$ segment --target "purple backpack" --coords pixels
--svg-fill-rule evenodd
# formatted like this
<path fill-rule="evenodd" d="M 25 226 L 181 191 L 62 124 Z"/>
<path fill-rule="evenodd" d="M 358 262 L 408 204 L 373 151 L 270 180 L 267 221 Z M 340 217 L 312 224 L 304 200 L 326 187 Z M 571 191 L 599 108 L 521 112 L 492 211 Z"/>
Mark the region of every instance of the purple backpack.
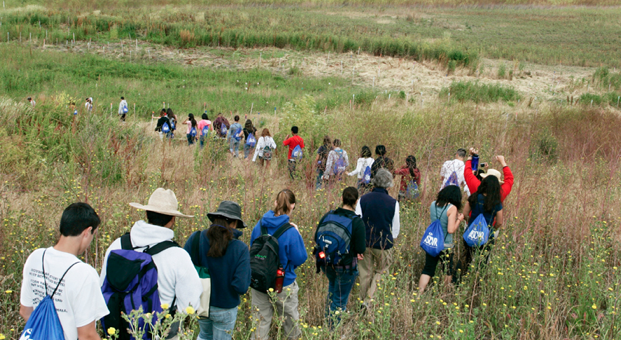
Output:
<path fill-rule="evenodd" d="M 109 255 L 106 268 L 107 272 L 102 289 L 103 295 L 110 313 L 101 320 L 104 330 L 113 327 L 119 332 L 118 340 L 136 340 L 127 331 L 129 324 L 122 317 L 122 313 L 129 315 L 132 310 L 138 310 L 141 306 L 144 313 L 153 313 L 153 323 L 157 322 L 155 314 L 162 311 L 157 285 L 158 274 L 157 269 L 151 257 L 171 247 L 180 247 L 175 241 L 165 241 L 157 244 L 152 247 L 147 247 L 143 252 L 135 251 L 131 241 L 130 234 L 127 233 L 121 237 L 121 249 L 111 251 Z M 143 340 L 152 338 L 150 334 L 151 330 L 146 330 Z M 144 327 L 144 321 L 140 319 L 139 328 Z M 170 308 L 175 308 L 176 296 Z"/>

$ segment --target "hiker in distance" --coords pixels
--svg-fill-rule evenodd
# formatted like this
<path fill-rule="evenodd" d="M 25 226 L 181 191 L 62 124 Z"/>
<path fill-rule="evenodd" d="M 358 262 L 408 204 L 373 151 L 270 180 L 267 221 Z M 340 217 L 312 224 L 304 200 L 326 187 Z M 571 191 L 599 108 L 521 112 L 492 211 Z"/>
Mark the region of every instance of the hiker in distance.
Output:
<path fill-rule="evenodd" d="M 358 180 L 357 186 L 359 193 L 360 197 L 366 193 L 367 191 L 371 189 L 370 181 L 371 179 L 371 170 L 374 160 L 371 156 L 371 151 L 369 147 L 365 145 L 361 150 L 360 157 L 357 161 L 357 165 L 356 169 L 348 174 L 348 176 L 357 176 Z"/>
<path fill-rule="evenodd" d="M 341 141 L 338 139 L 334 139 L 333 144 L 333 149 L 329 152 L 327 160 L 326 167 L 323 177 L 324 181 L 328 183 L 333 184 L 340 180 L 347 167 L 349 166 L 349 159 L 346 151 L 341 148 Z"/>
<path fill-rule="evenodd" d="M 293 181 L 295 178 L 294 176 L 296 172 L 296 163 L 302 159 L 304 145 L 304 141 L 298 134 L 299 130 L 297 126 L 292 126 L 291 131 L 291 138 L 289 134 L 283 142 L 283 145 L 289 147 L 288 156 L 288 168 L 290 175 L 290 177 Z"/>
<path fill-rule="evenodd" d="M 36 104 L 35 100 L 31 97 L 28 97 L 27 99 L 30 104 L 32 108 L 35 108 Z"/>
<path fill-rule="evenodd" d="M 298 324 L 299 317 L 298 304 L 298 294 L 299 288 L 297 283 L 295 269 L 304 263 L 307 259 L 307 253 L 303 239 L 296 225 L 290 222 L 290 217 L 296 206 L 295 194 L 291 190 L 285 189 L 277 194 L 273 209 L 264 214 L 252 231 L 250 245 L 251 266 L 252 274 L 251 284 L 253 317 L 259 321 L 256 331 L 252 334 L 252 339 L 267 340 L 275 310 L 278 315 L 284 315 L 284 337 L 291 339 L 300 339 L 301 333 Z"/>
<path fill-rule="evenodd" d="M 124 122 L 126 118 L 126 114 L 128 113 L 128 104 L 124 97 L 121 97 L 121 100 L 119 104 L 118 113 L 120 116 L 120 120 Z"/>
<path fill-rule="evenodd" d="M 100 219 L 92 207 L 85 203 L 73 203 L 64 210 L 60 222 L 60 239 L 53 247 L 34 250 L 24 265 L 20 299 L 20 315 L 27 321 L 21 339 L 58 339 L 57 334 L 49 334 L 49 328 L 40 326 L 42 321 L 48 325 L 53 322 L 53 312 L 57 314 L 60 324 L 55 325 L 60 332 L 59 337 L 68 340 L 100 340 L 96 326 L 97 320 L 109 314 L 104 298 L 99 287 L 98 274 L 94 268 L 78 259 L 89 247 L 100 223 Z"/>
<path fill-rule="evenodd" d="M 207 113 L 203 113 L 201 118 L 202 118 L 198 123 L 198 131 L 200 135 L 200 145 L 201 149 L 203 148 L 209 134 L 213 129 L 212 127 L 212 123 L 209 119 Z"/>
<path fill-rule="evenodd" d="M 379 169 L 383 168 L 388 170 L 392 175 L 394 172 L 394 161 L 386 156 L 387 152 L 385 145 L 377 145 L 375 149 L 375 153 L 377 157 L 373 163 L 371 169 L 371 179 L 375 176 Z"/>
<path fill-rule="evenodd" d="M 209 213 L 208 217 L 212 224 L 206 230 L 194 232 L 186 242 L 184 249 L 190 254 L 194 266 L 206 270 L 210 278 L 210 291 L 202 294 L 210 293 L 209 300 L 201 296 L 201 304 L 198 310 L 200 332 L 196 340 L 219 340 L 232 339 L 233 330 L 237 319 L 238 307 L 241 303 L 240 296 L 247 293 L 251 279 L 250 260 L 248 246 L 238 238 L 242 235 L 242 229 L 247 227 L 241 216 L 241 208 L 237 203 L 230 201 L 223 201 L 215 212 Z M 206 310 L 208 317 L 202 312 Z"/>
<path fill-rule="evenodd" d="M 372 180 L 374 189 L 360 198 L 356 207 L 356 214 L 361 217 L 365 224 L 366 234 L 366 249 L 363 259 L 359 262 L 360 278 L 360 299 L 363 303 L 362 307 L 368 307 L 368 303 L 373 297 L 382 274 L 386 272 L 392 262 L 392 257 L 394 241 L 399 236 L 400 228 L 399 202 L 389 195 L 387 189 L 393 186 L 393 176 L 389 170 L 380 168 Z"/>
<path fill-rule="evenodd" d="M 151 196 L 147 205 L 136 203 L 129 203 L 132 207 L 145 211 L 146 220 L 140 220 L 133 225 L 130 232 L 115 240 L 107 249 L 103 263 L 100 278 L 104 294 L 107 298 L 109 306 L 115 298 L 115 293 L 109 292 L 122 292 L 131 291 L 131 287 L 119 287 L 114 285 L 124 276 L 128 276 L 135 263 L 153 263 L 157 280 L 149 283 L 156 293 L 152 297 L 152 301 L 160 300 L 151 304 L 142 305 L 145 313 L 156 313 L 162 310 L 161 304 L 169 306 L 172 315 L 177 309 L 184 310 L 190 306 L 196 309 L 200 304 L 200 298 L 202 291 L 202 285 L 190 255 L 173 241 L 174 235 L 173 227 L 177 218 L 193 218 L 178 211 L 178 201 L 173 191 L 157 188 Z M 133 306 L 125 304 L 125 310 L 112 311 L 108 319 L 104 318 L 103 322 L 104 328 L 114 327 L 122 332 L 125 328 L 123 320 L 116 327 L 112 324 L 119 320 L 121 312 L 129 314 Z M 179 323 L 173 325 L 166 339 L 178 339 Z M 146 300 L 140 298 L 133 302 L 137 304 Z M 144 275 L 143 280 L 153 277 Z M 134 274 L 138 276 L 140 269 Z"/>
<path fill-rule="evenodd" d="M 481 178 L 484 178 L 491 175 L 497 178 L 501 184 L 501 202 L 503 202 L 511 192 L 514 181 L 514 177 L 510 169 L 505 160 L 504 156 L 499 155 L 494 158 L 501 165 L 503 173 L 495 169 L 488 169 L 484 174 L 480 174 Z M 471 147 L 469 157 L 465 164 L 464 175 L 465 182 L 471 192 L 476 192 L 482 181 L 475 176 L 473 172 L 474 171 L 472 163 L 475 157 L 478 158 L 478 150 Z M 504 174 L 504 181 L 502 178 Z"/>
<path fill-rule="evenodd" d="M 464 171 L 465 167 L 464 161 L 466 154 L 466 150 L 460 147 L 457 151 L 453 160 L 446 161 L 443 165 L 440 172 L 441 185 L 440 190 L 444 188 L 449 185 L 455 185 L 461 188 L 463 187 L 466 195 L 470 197 L 470 192 L 468 188 L 465 184 L 465 175 Z"/>
<path fill-rule="evenodd" d="M 255 149 L 254 155 L 252 161 L 255 162 L 258 156 L 259 160 L 259 164 L 262 168 L 265 162 L 265 168 L 269 168 L 271 161 L 273 153 L 276 149 L 277 145 L 272 137 L 268 128 L 264 128 L 262 131 L 261 136 L 258 140 Z"/>
<path fill-rule="evenodd" d="M 248 157 L 252 149 L 255 148 L 257 140 L 257 130 L 252 123 L 251 119 L 247 119 L 244 126 L 243 130 L 244 136 L 244 159 L 248 159 Z"/>
<path fill-rule="evenodd" d="M 329 136 L 325 135 L 323 139 L 323 143 L 317 150 L 317 154 L 315 162 L 316 166 L 317 177 L 316 182 L 316 190 L 320 190 L 323 182 L 323 175 L 326 170 L 326 166 L 329 153 L 332 149 L 332 142 Z"/>
<path fill-rule="evenodd" d="M 239 148 L 242 136 L 243 136 L 243 129 L 240 123 L 239 124 L 240 118 L 238 114 L 234 118 L 234 122 L 229 129 L 227 138 L 229 139 L 230 147 L 230 152 L 235 158 L 239 157 Z"/>
<path fill-rule="evenodd" d="M 165 109 L 162 109 L 160 113 L 160 117 L 157 122 L 155 129 L 156 132 L 159 132 L 160 140 L 164 140 L 164 137 L 169 138 L 170 138 L 171 134 L 172 134 L 171 123 L 168 117 L 167 118 L 167 113 Z"/>

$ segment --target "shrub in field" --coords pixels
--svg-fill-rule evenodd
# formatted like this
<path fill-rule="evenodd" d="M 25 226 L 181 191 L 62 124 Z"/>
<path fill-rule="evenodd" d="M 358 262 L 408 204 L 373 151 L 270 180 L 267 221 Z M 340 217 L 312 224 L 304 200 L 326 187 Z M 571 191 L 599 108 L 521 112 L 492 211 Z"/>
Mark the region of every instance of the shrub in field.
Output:
<path fill-rule="evenodd" d="M 506 76 L 506 66 L 503 62 L 499 67 L 497 73 L 497 77 L 500 79 L 504 79 Z"/>
<path fill-rule="evenodd" d="M 557 161 L 558 157 L 558 142 L 556 138 L 549 129 L 545 129 L 540 132 L 533 141 L 533 145 L 531 145 L 530 156 L 532 159 L 550 161 L 548 162 L 553 162 Z"/>
<path fill-rule="evenodd" d="M 440 97 L 442 98 L 446 97 L 450 91 L 451 97 L 461 102 L 468 101 L 472 101 L 476 103 L 484 103 L 497 102 L 501 100 L 505 102 L 509 102 L 516 101 L 521 98 L 517 91 L 512 88 L 504 87 L 498 84 L 481 84 L 478 82 L 461 81 L 457 82 L 453 82 L 449 88 L 443 88 L 440 92 Z"/>

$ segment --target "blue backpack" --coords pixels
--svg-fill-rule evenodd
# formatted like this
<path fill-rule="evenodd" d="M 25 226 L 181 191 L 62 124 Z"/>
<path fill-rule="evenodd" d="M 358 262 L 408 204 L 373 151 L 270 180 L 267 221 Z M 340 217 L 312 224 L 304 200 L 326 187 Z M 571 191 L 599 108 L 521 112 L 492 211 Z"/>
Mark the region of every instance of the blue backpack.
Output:
<path fill-rule="evenodd" d="M 125 115 L 126 114 L 128 113 L 128 107 L 125 105 L 124 104 L 122 111 Z"/>
<path fill-rule="evenodd" d="M 157 320 L 156 314 L 162 311 L 158 290 L 158 274 L 157 269 L 151 257 L 171 247 L 180 247 L 177 243 L 170 241 L 165 241 L 146 249 L 142 252 L 135 251 L 131 243 L 130 233 L 127 233 L 121 237 L 121 249 L 110 251 L 107 263 L 107 272 L 102 288 L 103 295 L 110 313 L 101 320 L 104 330 L 113 327 L 120 332 L 119 339 L 135 339 L 129 336 L 127 329 L 131 326 L 122 318 L 122 313 L 129 315 L 132 310 L 142 309 L 144 313 L 153 313 L 153 325 Z M 150 330 L 146 330 L 143 340 L 151 339 Z M 144 319 L 140 318 L 138 328 L 145 327 Z M 172 301 L 171 308 L 175 308 L 176 297 Z"/>
<path fill-rule="evenodd" d="M 255 147 L 256 143 L 256 139 L 252 133 L 249 133 L 248 137 L 246 141 L 246 144 L 250 147 Z"/>
<path fill-rule="evenodd" d="M 490 233 L 490 229 L 486 219 L 485 218 L 483 213 L 481 213 L 475 219 L 466 230 L 463 235 L 464 240 L 469 247 L 478 247 L 483 245 L 488 242 Z"/>
<path fill-rule="evenodd" d="M 454 171 L 449 177 L 446 181 L 443 187 L 444 188 L 451 185 L 458 186 L 459 186 L 459 183 L 457 173 Z"/>
<path fill-rule="evenodd" d="M 220 132 L 222 136 L 226 136 L 226 135 L 228 131 L 228 129 L 224 123 L 221 123 L 221 125 Z"/>
<path fill-rule="evenodd" d="M 197 133 L 197 131 L 195 127 L 192 127 L 190 131 L 190 136 L 194 138 L 196 137 Z"/>
<path fill-rule="evenodd" d="M 168 124 L 169 123 L 164 123 L 162 126 L 161 131 L 166 134 L 168 134 L 170 132 L 170 128 Z"/>
<path fill-rule="evenodd" d="M 365 170 L 364 171 L 363 176 L 361 182 L 363 184 L 369 184 L 371 179 L 371 166 L 367 166 Z"/>
<path fill-rule="evenodd" d="M 202 130 L 202 136 L 205 137 L 208 135 L 209 131 L 209 126 L 207 125 L 205 125 Z"/>
<path fill-rule="evenodd" d="M 331 264 L 332 265 L 338 265 L 344 255 L 349 254 L 353 222 L 351 218 L 335 214 L 334 211 L 330 211 L 316 229 L 315 240 L 316 244 L 314 252 L 319 265 Z"/>
<path fill-rule="evenodd" d="M 301 148 L 300 145 L 298 145 L 292 150 L 292 154 L 291 155 L 294 159 L 301 160 L 303 156 L 303 153 Z"/>
<path fill-rule="evenodd" d="M 420 193 L 418 185 L 414 179 L 407 184 L 405 195 L 407 199 L 415 199 L 419 197 Z"/>
<path fill-rule="evenodd" d="M 445 236 L 442 227 L 441 220 L 442 216 L 448 207 L 448 203 L 447 206 L 442 211 L 439 215 L 440 216 L 436 215 L 436 219 L 428 226 L 423 235 L 420 245 L 423 250 L 428 254 L 433 257 L 437 257 L 444 249 L 444 244 Z"/>
<path fill-rule="evenodd" d="M 345 171 L 345 160 L 343 154 L 343 150 L 335 150 L 339 158 L 337 160 L 334 165 L 334 170 L 333 168 L 334 175 L 338 175 Z"/>
<path fill-rule="evenodd" d="M 46 295 L 34 310 L 25 326 L 20 338 L 26 340 L 64 340 L 65 338 L 63 329 L 54 304 L 54 296 L 61 284 L 66 274 L 72 267 L 81 262 L 77 262 L 73 264 L 67 269 L 58 282 L 56 287 L 51 295 L 47 294 L 48 290 L 44 265 L 45 249 L 42 259 L 42 269 Z"/>
<path fill-rule="evenodd" d="M 237 141 L 240 141 L 241 139 L 240 133 L 242 132 L 242 129 L 239 129 L 239 128 L 234 131 L 234 134 L 232 130 L 232 134 L 233 138 Z"/>

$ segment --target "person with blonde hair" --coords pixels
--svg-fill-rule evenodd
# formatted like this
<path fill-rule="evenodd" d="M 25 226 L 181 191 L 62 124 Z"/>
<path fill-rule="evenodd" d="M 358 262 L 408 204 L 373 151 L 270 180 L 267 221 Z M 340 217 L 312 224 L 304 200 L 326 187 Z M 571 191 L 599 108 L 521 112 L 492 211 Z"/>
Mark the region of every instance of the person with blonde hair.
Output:
<path fill-rule="evenodd" d="M 277 146 L 274 140 L 271 136 L 269 129 L 265 128 L 262 131 L 261 136 L 258 140 L 255 148 L 255 152 L 252 161 L 255 162 L 258 156 L 261 167 L 265 164 L 265 166 L 269 168 L 273 153 Z"/>
<path fill-rule="evenodd" d="M 299 317 L 298 304 L 298 293 L 299 289 L 296 279 L 295 269 L 304 263 L 307 259 L 307 253 L 304 241 L 297 226 L 289 220 L 295 208 L 296 200 L 294 193 L 287 188 L 278 193 L 274 204 L 274 209 L 266 212 L 253 229 L 250 240 L 251 252 L 251 268 L 252 266 L 252 252 L 253 243 L 260 237 L 264 235 L 275 235 L 278 241 L 278 252 L 280 263 L 284 271 L 284 276 L 281 293 L 275 293 L 275 299 L 270 297 L 267 292 L 262 292 L 251 287 L 253 314 L 259 322 L 256 330 L 251 338 L 267 340 L 275 308 L 278 315 L 284 315 L 284 337 L 291 339 L 299 339 L 301 334 L 298 324 Z"/>

